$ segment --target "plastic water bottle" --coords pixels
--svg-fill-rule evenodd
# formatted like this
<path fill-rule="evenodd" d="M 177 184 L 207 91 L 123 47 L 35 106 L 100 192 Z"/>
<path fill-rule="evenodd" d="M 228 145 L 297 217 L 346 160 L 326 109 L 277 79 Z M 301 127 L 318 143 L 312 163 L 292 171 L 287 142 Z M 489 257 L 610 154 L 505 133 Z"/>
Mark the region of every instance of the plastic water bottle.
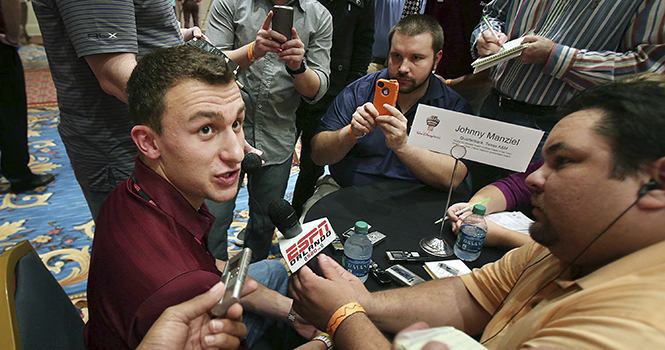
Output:
<path fill-rule="evenodd" d="M 484 217 L 486 209 L 483 205 L 475 205 L 473 208 L 473 213 L 463 220 L 462 226 L 460 227 L 454 247 L 454 254 L 460 259 L 466 261 L 473 261 L 477 259 L 481 252 L 487 232 L 487 224 Z"/>
<path fill-rule="evenodd" d="M 367 236 L 368 230 L 368 224 L 363 221 L 357 221 L 355 224 L 354 233 L 345 241 L 344 248 L 344 255 L 343 264 L 344 268 L 355 275 L 364 283 L 368 277 L 370 264 L 373 248 L 371 243 Z"/>

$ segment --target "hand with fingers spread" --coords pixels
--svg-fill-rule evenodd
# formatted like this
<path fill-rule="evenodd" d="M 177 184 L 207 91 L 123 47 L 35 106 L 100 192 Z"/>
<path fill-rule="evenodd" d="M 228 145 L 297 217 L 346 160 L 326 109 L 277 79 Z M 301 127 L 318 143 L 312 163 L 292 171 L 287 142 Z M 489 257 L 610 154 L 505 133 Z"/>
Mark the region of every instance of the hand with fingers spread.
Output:
<path fill-rule="evenodd" d="M 274 15 L 273 11 L 270 11 L 263 24 L 257 33 L 252 49 L 254 58 L 258 59 L 264 56 L 268 52 L 280 53 L 282 44 L 279 42 L 283 42 L 287 39 L 283 34 L 271 29 L 272 19 Z"/>
<path fill-rule="evenodd" d="M 318 276 L 312 270 L 305 266 L 291 276 L 289 283 L 289 291 L 294 301 L 294 306 L 295 311 L 319 329 L 326 329 L 328 320 L 339 307 L 350 302 L 359 302 L 361 305 L 369 301 L 370 294 L 359 279 L 346 270 L 332 259 L 322 254 L 317 259 L 325 277 Z"/>
<path fill-rule="evenodd" d="M 408 122 L 406 118 L 396 107 L 385 104 L 384 106 L 392 115 L 377 116 L 376 121 L 377 126 L 382 130 L 385 136 L 385 140 L 387 147 L 394 151 L 397 151 L 406 145 L 408 140 L 407 125 Z"/>

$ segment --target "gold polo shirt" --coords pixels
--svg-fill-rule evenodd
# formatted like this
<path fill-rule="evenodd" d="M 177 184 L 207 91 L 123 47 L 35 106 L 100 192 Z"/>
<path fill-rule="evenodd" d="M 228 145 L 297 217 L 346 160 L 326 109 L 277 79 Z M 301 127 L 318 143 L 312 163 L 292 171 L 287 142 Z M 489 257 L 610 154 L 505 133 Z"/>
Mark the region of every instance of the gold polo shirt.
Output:
<path fill-rule="evenodd" d="M 490 349 L 526 349 L 538 346 L 547 346 L 573 350 L 586 349 L 665 349 L 665 242 L 660 242 L 615 261 L 579 279 L 571 280 L 571 273 L 569 268 L 557 277 L 567 266 L 550 254 L 548 249 L 536 243 L 531 243 L 507 253 L 502 259 L 462 277 L 463 282 L 474 297 L 487 312 L 495 314 L 483 333 L 481 342 Z M 496 311 L 504 298 L 506 299 L 500 310 Z"/>

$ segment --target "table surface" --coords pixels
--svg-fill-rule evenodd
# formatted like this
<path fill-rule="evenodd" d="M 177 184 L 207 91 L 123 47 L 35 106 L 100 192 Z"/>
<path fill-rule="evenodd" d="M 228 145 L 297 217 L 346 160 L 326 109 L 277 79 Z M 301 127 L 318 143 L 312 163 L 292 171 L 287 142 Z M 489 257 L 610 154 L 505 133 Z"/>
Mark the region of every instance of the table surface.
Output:
<path fill-rule="evenodd" d="M 310 221 L 324 217 L 328 218 L 335 232 L 340 235 L 359 220 L 366 221 L 371 225 L 370 232 L 379 231 L 387 236 L 385 240 L 374 247 L 372 259 L 385 269 L 392 265 L 384 254 L 388 250 L 397 250 L 416 251 L 425 256 L 431 256 L 420 248 L 419 242 L 423 238 L 439 235 L 441 225 L 433 223 L 443 216 L 448 192 L 434 189 L 425 185 L 402 181 L 388 181 L 343 188 L 319 200 L 306 214 L 305 221 Z M 484 247 L 480 256 L 476 261 L 466 263 L 469 268 L 474 268 L 499 259 L 506 251 L 496 248 Z M 432 279 L 423 268 L 424 262 L 398 262 L 426 280 Z M 371 291 L 397 287 L 394 281 L 389 285 L 381 285 L 370 277 L 364 285 Z M 447 221 L 443 236 L 452 248 L 455 238 Z M 323 252 L 340 262 L 344 251 L 335 251 L 329 246 Z M 451 204 L 469 199 L 453 192 Z M 435 257 L 433 260 L 457 259 L 454 255 L 446 258 Z"/>

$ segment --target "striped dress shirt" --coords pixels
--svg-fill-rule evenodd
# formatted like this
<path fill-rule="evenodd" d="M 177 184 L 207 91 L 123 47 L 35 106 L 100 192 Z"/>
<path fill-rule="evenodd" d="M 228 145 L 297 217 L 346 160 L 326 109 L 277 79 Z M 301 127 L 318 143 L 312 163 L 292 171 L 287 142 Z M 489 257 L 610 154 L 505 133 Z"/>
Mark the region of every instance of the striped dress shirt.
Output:
<path fill-rule="evenodd" d="M 510 40 L 531 34 L 542 36 L 553 41 L 556 45 L 546 64 L 525 64 L 515 59 L 500 64 L 491 70 L 491 78 L 495 88 L 505 95 L 516 100 L 543 106 L 561 105 L 573 96 L 576 90 L 582 90 L 597 84 L 613 81 L 624 76 L 644 72 L 665 73 L 665 0 L 493 0 L 483 10 L 495 30 L 505 33 Z M 471 38 L 473 55 L 477 57 L 475 41 L 487 27 L 482 21 L 474 31 Z"/>

